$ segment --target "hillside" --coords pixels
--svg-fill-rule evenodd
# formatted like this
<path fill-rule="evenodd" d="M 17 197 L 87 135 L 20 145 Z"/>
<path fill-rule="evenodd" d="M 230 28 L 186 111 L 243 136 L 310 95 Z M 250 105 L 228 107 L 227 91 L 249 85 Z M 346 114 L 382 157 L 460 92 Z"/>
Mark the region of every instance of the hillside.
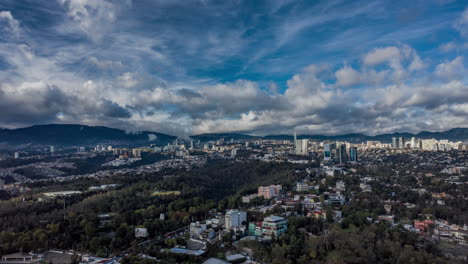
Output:
<path fill-rule="evenodd" d="M 52 124 L 48 125 L 37 125 L 25 128 L 11 129 L 4 129 L 0 130 L 0 144 L 13 146 L 16 145 L 81 145 L 104 144 L 124 145 L 149 144 L 165 145 L 175 139 L 176 137 L 156 132 L 143 131 L 136 133 L 128 133 L 123 130 L 99 126 L 90 126 L 75 124 Z"/>
<path fill-rule="evenodd" d="M 468 128 L 454 128 L 449 130 L 441 132 L 433 132 L 425 131 L 415 134 L 403 132 L 399 132 L 390 134 L 383 134 L 374 136 L 370 136 L 358 133 L 339 135 L 297 135 L 298 139 L 327 140 L 331 140 L 346 141 L 354 143 L 364 142 L 370 140 L 380 141 L 384 143 L 390 143 L 393 137 L 403 137 L 408 138 L 415 137 L 425 139 L 435 138 L 436 139 L 447 139 L 451 141 L 468 141 Z M 195 139 L 199 139 L 202 141 L 213 141 L 222 138 L 228 140 L 231 138 L 240 139 L 258 138 L 276 140 L 293 140 L 293 135 L 275 135 L 257 136 L 253 136 L 242 134 L 201 134 L 201 135 L 190 136 Z"/>

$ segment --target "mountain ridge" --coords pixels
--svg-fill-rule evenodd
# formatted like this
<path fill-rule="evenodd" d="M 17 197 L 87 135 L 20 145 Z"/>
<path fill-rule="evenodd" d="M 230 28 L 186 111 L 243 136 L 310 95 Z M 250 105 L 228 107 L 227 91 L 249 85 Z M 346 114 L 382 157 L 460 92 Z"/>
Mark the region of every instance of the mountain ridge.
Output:
<path fill-rule="evenodd" d="M 103 126 L 92 126 L 77 124 L 47 124 L 45 125 L 35 125 L 23 128 L 9 129 L 0 129 L 0 144 L 7 145 L 80 145 L 103 144 L 132 145 L 137 144 L 152 143 L 160 145 L 166 145 L 177 137 L 157 132 L 143 131 L 135 133 L 129 133 L 123 130 L 115 128 L 111 128 Z"/>
<path fill-rule="evenodd" d="M 72 145 L 111 144 L 122 145 L 149 144 L 166 145 L 178 137 L 162 133 L 149 131 L 142 131 L 130 133 L 120 129 L 101 126 L 92 126 L 77 124 L 45 124 L 13 129 L 0 128 L 0 145 L 18 146 L 19 145 Z M 439 132 L 423 131 L 415 134 L 407 132 L 397 132 L 370 136 L 360 133 L 353 133 L 338 135 L 312 135 L 302 134 L 297 136 L 298 139 L 325 140 L 333 140 L 346 141 L 354 143 L 364 142 L 370 140 L 380 141 L 384 143 L 390 143 L 392 137 L 406 137 L 404 138 L 416 137 L 426 139 L 430 138 L 441 139 L 447 139 L 453 141 L 461 141 L 468 142 L 468 128 L 453 128 L 448 130 Z M 281 134 L 275 135 L 256 136 L 247 134 L 237 133 L 204 133 L 206 134 L 192 135 L 190 138 L 204 142 L 209 141 L 215 141 L 221 138 L 228 140 L 232 139 L 237 140 L 260 139 L 292 140 L 294 136 Z"/>
<path fill-rule="evenodd" d="M 337 135 L 311 135 L 305 134 L 297 135 L 298 140 L 299 139 L 328 140 L 339 140 L 348 141 L 353 143 L 362 142 L 370 140 L 376 141 L 380 141 L 384 143 L 390 143 L 392 137 L 403 137 L 407 138 L 414 137 L 425 139 L 434 138 L 439 140 L 442 139 L 447 139 L 453 141 L 468 141 L 468 128 L 453 128 L 448 130 L 439 132 L 423 131 L 416 133 L 417 134 L 406 132 L 400 132 L 381 134 L 373 136 L 366 135 L 361 133 L 353 133 Z M 200 139 L 202 141 L 211 141 L 216 140 L 222 137 L 226 139 L 234 138 L 234 140 L 245 138 L 271 139 L 272 140 L 292 140 L 294 136 L 281 134 L 277 135 L 254 136 L 240 133 L 204 133 L 206 134 L 193 135 L 190 137 L 196 140 Z M 230 135 L 234 135 L 236 137 L 230 137 Z"/>

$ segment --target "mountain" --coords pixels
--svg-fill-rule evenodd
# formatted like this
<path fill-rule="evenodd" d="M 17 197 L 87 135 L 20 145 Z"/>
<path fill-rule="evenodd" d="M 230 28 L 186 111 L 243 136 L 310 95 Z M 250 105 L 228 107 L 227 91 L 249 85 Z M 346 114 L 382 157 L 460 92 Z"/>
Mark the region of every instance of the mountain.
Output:
<path fill-rule="evenodd" d="M 154 144 L 160 145 L 164 145 L 174 140 L 177 137 L 155 132 L 143 131 L 136 133 L 128 133 L 123 130 L 99 126 L 90 126 L 75 124 L 52 124 L 48 125 L 37 125 L 29 127 L 14 129 L 0 129 L 0 144 L 13 146 L 18 145 L 69 145 L 67 146 L 82 145 L 106 144 L 121 145 Z"/>
<path fill-rule="evenodd" d="M 129 146 L 155 144 L 160 145 L 165 145 L 173 141 L 177 137 L 156 132 L 144 131 L 136 133 L 128 133 L 123 130 L 100 126 L 89 126 L 77 124 L 51 124 L 49 125 L 37 125 L 25 128 L 11 129 L 0 129 L 0 145 L 5 147 L 12 146 L 47 145 L 80 146 L 100 144 L 108 144 L 118 146 Z M 374 140 L 390 144 L 392 137 L 406 137 L 404 138 L 416 137 L 424 139 L 432 138 L 439 139 L 447 139 L 451 141 L 463 141 L 468 142 L 468 128 L 455 128 L 447 131 L 439 132 L 434 132 L 424 131 L 416 134 L 406 133 L 398 133 L 369 136 L 362 134 L 349 134 L 328 136 L 326 135 L 298 135 L 298 139 L 302 139 L 306 138 L 314 140 L 332 140 L 345 141 L 357 143 Z M 220 133 L 216 134 L 203 134 L 190 136 L 195 140 L 199 140 L 203 142 L 210 141 L 215 141 L 221 138 L 228 140 L 232 139 L 236 140 L 265 139 L 292 140 L 293 135 L 277 135 L 255 136 L 237 133 Z"/>
<path fill-rule="evenodd" d="M 212 133 L 208 133 L 206 134 L 202 134 L 190 136 L 191 138 L 195 140 L 199 140 L 203 142 L 220 140 L 218 139 L 223 138 L 226 140 L 230 140 L 231 138 L 235 140 L 243 140 L 255 138 L 259 138 L 254 136 L 244 134 L 232 133 L 216 133 L 210 134 Z"/>
<path fill-rule="evenodd" d="M 468 128 L 454 128 L 449 130 L 441 132 L 433 132 L 425 131 L 415 134 L 403 132 L 399 132 L 390 134 L 384 134 L 372 136 L 356 133 L 352 134 L 336 135 L 329 136 L 325 135 L 297 135 L 298 139 L 327 140 L 347 141 L 353 143 L 358 143 L 368 141 L 379 141 L 385 143 L 391 143 L 393 137 L 401 137 L 408 138 L 415 137 L 423 139 L 429 139 L 434 138 L 438 140 L 443 139 L 447 139 L 451 141 L 463 141 L 468 142 Z M 222 138 L 226 140 L 231 138 L 238 139 L 242 139 L 257 138 L 275 140 L 293 140 L 293 135 L 277 135 L 257 136 L 253 136 L 242 134 L 201 134 L 201 135 L 190 136 L 195 139 L 199 139 L 202 141 L 213 141 Z M 231 135 L 237 136 L 235 138 Z M 203 140 L 208 139 L 210 140 Z"/>

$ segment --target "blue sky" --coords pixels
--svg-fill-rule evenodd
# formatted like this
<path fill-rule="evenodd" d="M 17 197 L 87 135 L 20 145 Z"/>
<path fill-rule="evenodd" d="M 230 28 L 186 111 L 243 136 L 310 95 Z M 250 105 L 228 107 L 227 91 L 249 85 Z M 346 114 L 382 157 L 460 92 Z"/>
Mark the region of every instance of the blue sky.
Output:
<path fill-rule="evenodd" d="M 468 93 L 466 68 L 468 45 L 468 5 L 466 1 L 433 0 L 417 1 L 300 1 L 286 0 L 252 1 L 123 0 L 119 1 L 71 0 L 30 1 L 1 0 L 0 8 L 0 126 L 9 128 L 48 123 L 82 123 L 92 125 L 105 125 L 130 130 L 149 130 L 179 135 L 215 132 L 241 132 L 257 134 L 290 133 L 294 129 L 300 133 L 333 134 L 357 132 L 373 134 L 401 131 L 441 130 L 468 126 Z"/>

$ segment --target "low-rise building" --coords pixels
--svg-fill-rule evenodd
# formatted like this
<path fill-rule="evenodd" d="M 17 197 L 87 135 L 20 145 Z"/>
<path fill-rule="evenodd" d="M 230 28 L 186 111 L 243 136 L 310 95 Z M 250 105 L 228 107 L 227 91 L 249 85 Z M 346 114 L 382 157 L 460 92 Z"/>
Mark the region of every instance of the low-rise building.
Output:
<path fill-rule="evenodd" d="M 69 196 L 78 195 L 82 193 L 81 191 L 63 191 L 59 192 L 47 192 L 43 194 L 47 197 L 53 198 L 58 197 L 64 197 Z"/>
<path fill-rule="evenodd" d="M 262 222 L 250 222 L 248 232 L 249 236 L 254 236 L 261 237 L 263 234 L 262 226 Z"/>
<path fill-rule="evenodd" d="M 318 191 L 319 189 L 319 185 L 310 185 L 307 183 L 302 182 L 298 182 L 297 184 L 296 182 L 296 191 L 299 192 L 311 191 L 312 190 Z"/>
<path fill-rule="evenodd" d="M 230 229 L 240 227 L 247 221 L 247 213 L 243 211 L 239 210 L 230 210 L 226 213 L 225 218 L 225 225 L 226 229 Z"/>
<path fill-rule="evenodd" d="M 29 253 L 17 252 L 19 253 L 15 253 L 7 255 L 2 256 L 0 260 L 0 264 L 38 264 L 42 262 L 44 258 L 43 259 L 43 255 L 41 255 Z"/>
<path fill-rule="evenodd" d="M 255 193 L 253 194 L 242 196 L 242 203 L 250 203 L 251 200 L 259 196 L 257 195 L 259 194 Z"/>
<path fill-rule="evenodd" d="M 267 238 L 272 238 L 273 236 L 277 237 L 286 232 L 287 230 L 287 219 L 286 219 L 282 217 L 271 215 L 273 216 L 266 217 L 262 223 L 262 228 L 263 236 Z"/>
<path fill-rule="evenodd" d="M 282 186 L 280 185 L 272 185 L 268 186 L 262 186 L 258 187 L 258 196 L 264 197 L 266 199 L 270 199 L 279 195 L 280 191 L 282 190 Z"/>

